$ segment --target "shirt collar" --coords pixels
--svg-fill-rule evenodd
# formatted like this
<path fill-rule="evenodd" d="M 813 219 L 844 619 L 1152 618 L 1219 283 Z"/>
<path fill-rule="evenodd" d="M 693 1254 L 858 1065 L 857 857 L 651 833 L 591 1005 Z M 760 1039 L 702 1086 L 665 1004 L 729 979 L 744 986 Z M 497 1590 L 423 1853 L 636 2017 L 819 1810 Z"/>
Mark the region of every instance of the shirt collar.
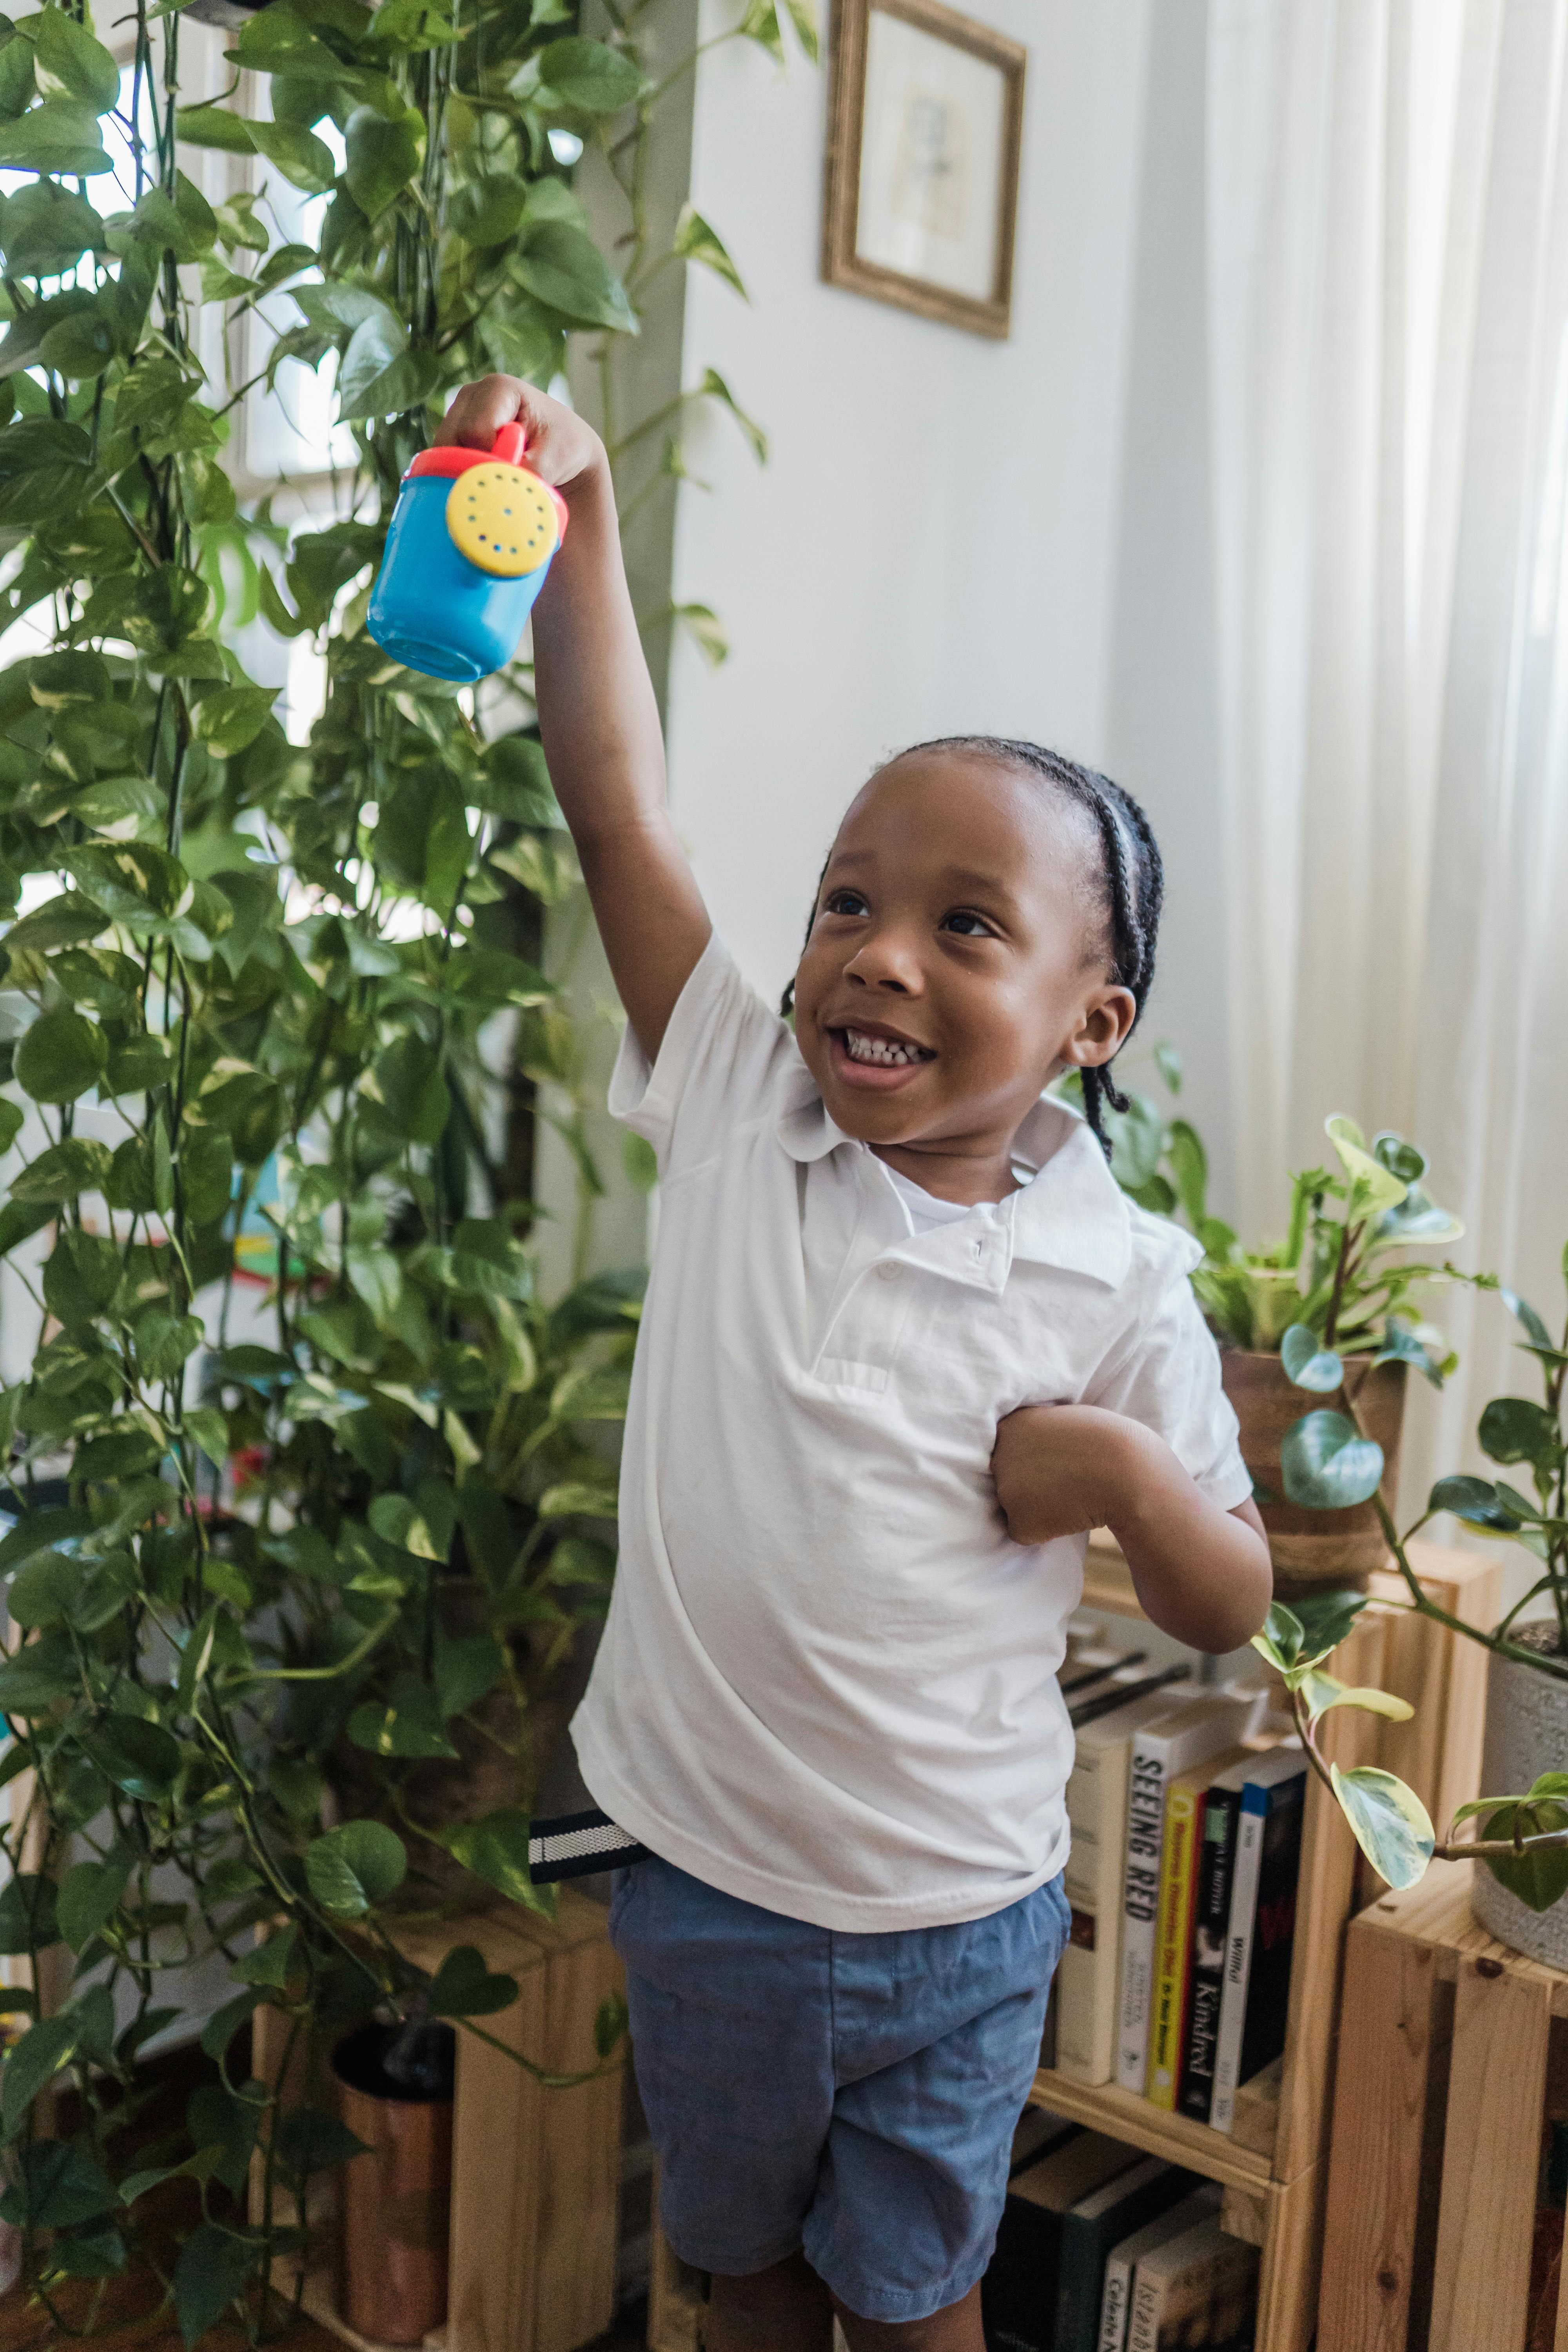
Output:
<path fill-rule="evenodd" d="M 1012 1197 L 1012 1255 L 1083 1275 L 1113 1289 L 1124 1280 L 1131 1264 L 1131 1233 L 1127 1202 L 1088 1123 L 1066 1103 L 1043 1096 L 1024 1120 L 1015 1144 L 1015 1160 L 1035 1171 L 1028 1183 Z M 782 1148 L 799 1163 L 807 1164 L 826 1157 L 842 1144 L 860 1148 L 832 1121 L 808 1071 L 802 1066 L 791 1075 L 789 1093 L 775 1127 Z"/>
<path fill-rule="evenodd" d="M 840 1145 L 855 1143 L 830 1118 L 808 1070 L 802 1062 L 790 1073 L 785 1102 L 775 1125 L 778 1139 L 784 1150 L 798 1162 L 808 1164 L 826 1156 Z"/>

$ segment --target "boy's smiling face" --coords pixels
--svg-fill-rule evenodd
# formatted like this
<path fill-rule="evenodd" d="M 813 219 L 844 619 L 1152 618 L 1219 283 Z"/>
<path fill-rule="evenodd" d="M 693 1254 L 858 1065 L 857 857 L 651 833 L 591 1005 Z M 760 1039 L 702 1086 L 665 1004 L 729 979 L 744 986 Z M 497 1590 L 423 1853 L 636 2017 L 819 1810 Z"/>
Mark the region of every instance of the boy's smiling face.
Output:
<path fill-rule="evenodd" d="M 1098 838 L 1091 817 L 1038 778 L 984 755 L 948 751 L 906 754 L 871 778 L 845 817 L 821 885 L 814 926 L 795 977 L 796 1040 L 834 1122 L 929 1189 L 947 1198 L 995 1198 L 1011 1187 L 1010 1145 L 1043 1087 L 1065 1068 L 1108 1061 L 1132 1024 L 1132 993 L 1110 979 Z"/>

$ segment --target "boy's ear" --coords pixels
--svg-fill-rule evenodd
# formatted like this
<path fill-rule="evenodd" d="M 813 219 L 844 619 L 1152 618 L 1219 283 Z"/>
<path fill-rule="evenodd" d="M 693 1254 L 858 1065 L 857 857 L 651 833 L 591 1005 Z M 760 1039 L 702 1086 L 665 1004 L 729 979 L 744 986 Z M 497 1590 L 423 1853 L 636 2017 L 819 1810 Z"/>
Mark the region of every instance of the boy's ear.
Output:
<path fill-rule="evenodd" d="M 1129 989 L 1120 985 L 1109 985 L 1096 992 L 1083 1009 L 1078 1026 L 1061 1051 L 1066 1066 L 1080 1068 L 1102 1066 L 1111 1059 L 1128 1036 L 1137 1014 L 1137 1002 Z"/>

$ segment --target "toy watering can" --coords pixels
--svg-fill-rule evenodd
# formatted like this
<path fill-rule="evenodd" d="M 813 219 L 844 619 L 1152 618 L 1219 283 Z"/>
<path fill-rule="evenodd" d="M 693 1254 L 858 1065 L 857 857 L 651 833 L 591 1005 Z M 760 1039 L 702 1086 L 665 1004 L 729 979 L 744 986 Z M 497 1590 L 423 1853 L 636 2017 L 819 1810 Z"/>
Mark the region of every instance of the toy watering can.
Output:
<path fill-rule="evenodd" d="M 405 667 L 440 679 L 470 684 L 511 659 L 568 521 L 567 507 L 557 492 L 523 464 L 524 434 L 516 424 L 501 427 L 489 453 L 459 446 L 433 447 L 416 455 L 401 484 L 367 614 L 367 627 L 374 640 Z"/>

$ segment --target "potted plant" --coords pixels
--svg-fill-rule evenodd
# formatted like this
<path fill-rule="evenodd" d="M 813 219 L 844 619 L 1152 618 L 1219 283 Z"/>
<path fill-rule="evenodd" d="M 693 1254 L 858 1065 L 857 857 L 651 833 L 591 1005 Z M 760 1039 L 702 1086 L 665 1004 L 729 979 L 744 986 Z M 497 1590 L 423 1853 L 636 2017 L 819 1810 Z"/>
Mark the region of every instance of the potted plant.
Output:
<path fill-rule="evenodd" d="M 1347 1391 L 1301 1416 L 1287 1433 L 1280 1451 L 1285 1486 L 1310 1509 L 1320 1491 L 1359 1493 L 1376 1512 L 1412 1607 L 1490 1652 L 1483 1786 L 1494 1792 L 1461 1807 L 1441 1843 L 1418 1800 L 1395 1776 L 1369 1767 L 1347 1773 L 1324 1764 L 1313 1734 L 1326 1709 L 1349 1703 L 1402 1718 L 1410 1708 L 1377 1691 L 1345 1691 L 1327 1671 L 1328 1660 L 1363 1602 L 1353 1593 L 1328 1594 L 1289 1609 L 1277 1604 L 1255 1644 L 1284 1677 L 1310 1758 L 1329 1784 L 1373 1864 L 1392 1886 L 1414 1885 L 1432 1857 L 1479 1860 L 1471 1897 L 1478 1918 L 1496 1937 L 1552 1966 L 1568 1968 L 1568 1445 L 1563 1419 L 1568 1328 L 1555 1339 L 1537 1310 L 1494 1277 L 1478 1277 L 1478 1286 L 1498 1291 L 1523 1330 L 1522 1349 L 1536 1360 L 1542 1400 L 1510 1395 L 1491 1400 L 1479 1419 L 1481 1450 L 1514 1477 L 1447 1476 L 1435 1484 L 1424 1512 L 1400 1534 L 1383 1496 L 1380 1451 Z M 1480 1630 L 1446 1613 L 1425 1594 L 1409 1559 L 1407 1544 L 1432 1518 L 1451 1515 L 1473 1533 L 1521 1546 L 1540 1570 L 1498 1626 Z M 1318 1367 L 1326 1390 L 1330 1365 Z"/>
<path fill-rule="evenodd" d="M 19 1647 L 0 1664 L 9 1801 L 0 1948 L 26 1965 L 0 2072 L 1 2220 L 25 2232 L 28 2282 L 64 2323 L 137 2250 L 142 2192 L 181 2175 L 200 2204 L 171 2282 L 187 2345 L 234 2307 L 256 2336 L 276 2255 L 299 2241 L 282 2209 L 358 2146 L 284 2066 L 265 2084 L 228 2070 L 231 2042 L 260 2007 L 282 2015 L 287 2045 L 374 2017 L 479 2020 L 516 1995 L 466 1947 L 432 1977 L 401 1958 L 391 1913 L 427 1856 L 454 1860 L 473 1887 L 531 1900 L 519 1828 L 533 1776 L 526 1710 L 546 1716 L 572 1639 L 604 1600 L 615 1471 L 594 1434 L 617 1407 L 637 1287 L 601 1277 L 551 1303 L 535 1292 L 529 1141 L 544 1083 L 592 1196 L 569 1010 L 540 957 L 544 907 L 574 872 L 529 720 L 525 664 L 475 702 L 390 665 L 363 634 L 365 594 L 399 476 L 456 380 L 497 363 L 548 377 L 574 332 L 595 331 L 610 377 L 637 299 L 591 236 L 563 157 L 601 138 L 628 191 L 639 284 L 670 257 L 731 265 L 694 215 L 661 249 L 642 208 L 651 87 L 633 35 L 579 40 L 557 9 L 276 0 L 248 16 L 231 53 L 271 106 L 180 108 L 179 8 L 134 0 L 130 85 L 72 5 L 0 23 L 0 164 L 30 177 L 1 211 L 0 544 L 9 555 L 5 619 L 32 614 L 45 643 L 0 674 L 0 883 L 8 1022 L 0 1049 L 1 1243 L 37 1304 L 38 1341 L 25 1376 L 0 1395 L 9 1529 L 0 1549 Z M 331 362 L 353 452 L 336 512 L 282 530 L 240 507 L 225 461 L 236 412 L 288 362 Z M 139 2052 L 180 2015 L 163 1996 L 171 1969 L 217 1953 L 233 1989 L 201 2036 L 221 2075 L 192 2099 L 184 2142 L 142 2158 L 125 2141 Z M 306 744 L 290 741 L 235 645 L 258 611 L 325 656 L 327 703 Z M 416 1772 L 495 1734 L 489 1704 L 510 1709 L 508 1799 L 473 1824 L 422 1814 Z M 247 156 L 263 182 L 210 204 L 180 166 L 182 141 Z M 325 1767 L 347 1745 L 376 1768 L 380 1818 L 335 1818 Z M 263 1328 L 241 1329 L 247 1250 L 271 1248 Z M 309 244 L 289 240 L 287 191 L 323 201 Z M 770 4 L 735 29 L 777 49 Z"/>
<path fill-rule="evenodd" d="M 1335 1114 L 1324 1123 L 1338 1167 L 1312 1167 L 1291 1175 L 1289 1220 L 1282 1242 L 1251 1250 L 1207 1206 L 1207 1154 L 1188 1121 L 1165 1118 L 1153 1100 L 1137 1094 L 1111 1125 L 1113 1173 L 1140 1205 L 1185 1221 L 1205 1248 L 1191 1282 L 1221 1347 L 1223 1381 L 1240 1423 L 1242 1447 L 1268 1536 L 1278 1592 L 1283 1595 L 1359 1583 L 1390 1561 L 1387 1543 L 1373 1500 L 1334 1500 L 1323 1484 L 1309 1504 L 1288 1488 L 1281 1471 L 1281 1441 L 1300 1415 L 1300 1389 L 1345 1392 L 1383 1457 L 1384 1502 L 1394 1495 L 1409 1367 L 1439 1387 L 1455 1362 L 1440 1332 L 1416 1317 L 1411 1296 L 1424 1285 L 1463 1277 L 1449 1265 L 1411 1258 L 1409 1251 L 1447 1244 L 1462 1236 L 1461 1222 L 1435 1202 L 1423 1186 L 1427 1162 L 1418 1147 L 1388 1131 L 1368 1141 L 1352 1119 Z M 1180 1060 L 1163 1045 L 1158 1063 L 1169 1091 L 1180 1092 Z"/>
<path fill-rule="evenodd" d="M 342 1645 L 332 1586 L 357 1561 L 359 1576 L 406 1576 L 410 1557 L 426 1562 L 413 1602 L 365 1659 L 296 1697 L 274 1733 L 277 1757 L 324 1779 L 342 1817 L 384 1819 L 409 1843 L 410 1864 L 400 1904 L 470 1911 L 488 1898 L 540 1902 L 527 1874 L 529 1823 L 536 1792 L 581 1685 L 571 1669 L 580 1633 L 603 1621 L 615 1567 L 616 1465 L 595 1437 L 624 1416 L 642 1286 L 641 1271 L 588 1278 L 551 1307 L 534 1296 L 531 1261 L 502 1222 L 467 1218 L 445 1244 L 427 1244 L 403 1258 L 405 1316 L 382 1324 L 353 1292 L 300 1314 L 314 1364 L 309 1375 L 254 1348 L 216 1358 L 212 1378 L 267 1452 L 253 1541 L 263 1554 L 322 1564 L 314 1606 L 289 1620 L 291 1655 L 321 1665 Z M 446 1312 L 462 1337 L 448 1343 L 443 1386 L 397 1325 L 417 1316 L 434 1331 Z M 281 1219 L 304 1267 L 330 1274 L 332 1251 L 320 1222 L 286 1207 Z M 294 1506 L 309 1477 L 309 1455 L 327 1430 L 336 1436 L 330 1485 L 302 1515 Z"/>
<path fill-rule="evenodd" d="M 1379 1874 L 1394 1888 L 1416 1884 L 1432 1858 L 1478 1860 L 1473 1906 L 1489 1933 L 1552 1966 L 1568 1961 L 1568 1324 L 1556 1340 L 1538 1311 L 1498 1278 L 1388 1255 L 1459 1238 L 1463 1227 L 1424 1192 L 1425 1155 L 1394 1134 L 1366 1139 L 1342 1116 L 1326 1122 L 1342 1172 L 1312 1170 L 1293 1178 L 1290 1227 L 1278 1249 L 1245 1252 L 1231 1229 L 1207 1213 L 1207 1154 L 1190 1122 L 1167 1118 L 1151 1097 L 1136 1093 L 1112 1124 L 1114 1172 L 1131 1196 L 1156 1213 L 1184 1217 L 1205 1249 L 1192 1281 L 1215 1330 L 1274 1554 L 1279 1596 L 1254 1645 L 1281 1676 L 1309 1758 Z M 1402 1576 L 1410 1607 L 1490 1652 L 1483 1784 L 1501 1792 L 1462 1806 L 1440 1842 L 1419 1798 L 1394 1775 L 1372 1766 L 1342 1770 L 1325 1760 L 1315 1734 L 1325 1713 L 1346 1705 L 1404 1720 L 1413 1710 L 1390 1694 L 1341 1685 L 1329 1664 L 1363 1604 L 1366 1572 L 1386 1563 Z M 1439 1387 L 1456 1362 L 1438 1330 L 1413 1318 L 1410 1292 L 1433 1280 L 1464 1281 L 1498 1294 L 1519 1323 L 1542 1386 L 1542 1398 L 1497 1397 L 1483 1411 L 1477 1433 L 1483 1453 L 1517 1479 L 1450 1475 L 1436 1482 L 1423 1513 L 1401 1534 L 1392 1513 L 1403 1389 L 1392 1412 L 1376 1381 L 1412 1364 Z M 1483 1630 L 1447 1613 L 1423 1590 L 1406 1547 L 1431 1519 L 1450 1515 L 1474 1534 L 1521 1546 L 1542 1571 L 1498 1626 Z M 1168 1092 L 1180 1093 L 1180 1058 L 1163 1044 L 1155 1056 Z"/>

